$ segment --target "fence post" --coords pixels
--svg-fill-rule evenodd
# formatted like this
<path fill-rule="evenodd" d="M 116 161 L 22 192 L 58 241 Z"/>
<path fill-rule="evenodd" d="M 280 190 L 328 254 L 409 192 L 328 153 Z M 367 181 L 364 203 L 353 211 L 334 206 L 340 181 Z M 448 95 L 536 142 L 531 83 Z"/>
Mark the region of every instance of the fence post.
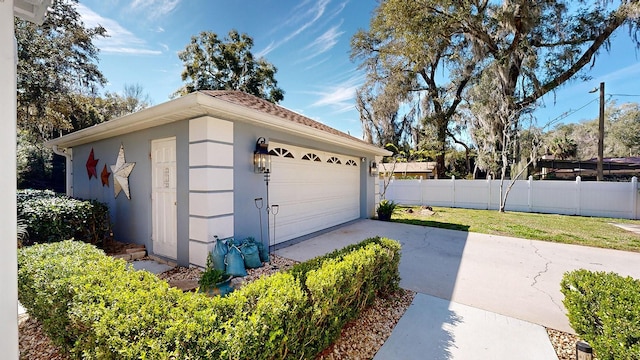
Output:
<path fill-rule="evenodd" d="M 487 209 L 488 210 L 492 209 L 491 208 L 491 175 L 487 175 L 488 192 Z"/>
<path fill-rule="evenodd" d="M 450 207 L 455 207 L 455 200 L 456 196 L 455 187 L 455 176 L 453 175 L 451 176 L 452 188 L 452 206 Z"/>
<path fill-rule="evenodd" d="M 420 205 L 422 206 L 426 205 L 424 203 L 424 193 L 423 195 L 422 181 L 423 179 L 422 174 L 419 179 L 419 186 L 418 186 L 420 193 Z"/>
<path fill-rule="evenodd" d="M 631 215 L 632 215 L 631 219 L 638 219 L 638 214 L 637 210 L 638 206 L 638 197 L 640 196 L 640 192 L 638 190 L 638 178 L 634 176 L 631 180 L 632 192 L 632 208 Z"/>
<path fill-rule="evenodd" d="M 581 215 L 581 176 L 576 176 L 576 215 Z"/>
<path fill-rule="evenodd" d="M 533 190 L 532 188 L 533 176 L 530 175 L 528 178 L 528 211 L 531 212 L 532 212 L 532 203 L 533 193 L 532 195 Z"/>

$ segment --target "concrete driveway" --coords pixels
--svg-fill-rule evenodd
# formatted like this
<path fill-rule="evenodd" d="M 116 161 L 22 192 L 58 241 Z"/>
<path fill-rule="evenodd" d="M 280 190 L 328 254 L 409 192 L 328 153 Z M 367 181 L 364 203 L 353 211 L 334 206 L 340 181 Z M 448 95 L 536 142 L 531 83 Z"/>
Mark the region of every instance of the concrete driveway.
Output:
<path fill-rule="evenodd" d="M 565 272 L 581 268 L 597 271 L 609 271 L 640 278 L 640 253 L 634 253 L 497 236 L 370 220 L 360 220 L 297 244 L 278 250 L 279 255 L 301 261 L 306 260 L 352 243 L 377 235 L 397 240 L 402 244 L 402 257 L 400 265 L 401 287 L 425 294 L 567 332 L 574 332 L 568 322 L 559 287 L 562 276 Z"/>

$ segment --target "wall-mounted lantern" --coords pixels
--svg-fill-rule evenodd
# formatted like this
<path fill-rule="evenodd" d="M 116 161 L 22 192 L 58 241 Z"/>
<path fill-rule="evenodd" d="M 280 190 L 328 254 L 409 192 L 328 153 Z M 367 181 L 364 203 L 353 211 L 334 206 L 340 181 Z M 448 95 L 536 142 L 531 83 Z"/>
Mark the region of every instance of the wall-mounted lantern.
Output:
<path fill-rule="evenodd" d="M 375 161 L 371 161 L 370 163 L 369 170 L 370 176 L 378 176 L 378 165 Z"/>
<path fill-rule="evenodd" d="M 270 157 L 268 149 L 268 143 L 264 137 L 257 138 L 255 149 L 253 156 L 254 170 L 255 173 L 270 173 L 270 163 L 271 165 Z"/>

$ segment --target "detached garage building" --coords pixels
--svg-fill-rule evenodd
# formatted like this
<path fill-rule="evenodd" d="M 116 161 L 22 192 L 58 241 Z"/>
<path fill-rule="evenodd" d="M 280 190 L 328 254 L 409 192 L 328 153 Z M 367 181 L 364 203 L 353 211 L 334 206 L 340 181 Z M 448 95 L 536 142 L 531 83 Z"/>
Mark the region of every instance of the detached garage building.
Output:
<path fill-rule="evenodd" d="M 236 91 L 199 91 L 159 105 L 49 141 L 45 144 L 67 157 L 67 193 L 72 196 L 107 203 L 110 209 L 115 238 L 121 241 L 144 244 L 150 253 L 188 265 L 204 266 L 215 236 L 244 238 L 250 236 L 265 243 L 271 238 L 271 244 L 281 243 L 359 218 L 368 218 L 374 214 L 376 177 L 369 174 L 376 156 L 389 155 L 386 151 L 282 107 L 248 94 Z M 254 172 L 254 153 L 262 139 L 271 160 L 268 188 L 264 174 Z M 278 205 L 274 223 L 274 211 L 266 212 L 267 205 Z"/>

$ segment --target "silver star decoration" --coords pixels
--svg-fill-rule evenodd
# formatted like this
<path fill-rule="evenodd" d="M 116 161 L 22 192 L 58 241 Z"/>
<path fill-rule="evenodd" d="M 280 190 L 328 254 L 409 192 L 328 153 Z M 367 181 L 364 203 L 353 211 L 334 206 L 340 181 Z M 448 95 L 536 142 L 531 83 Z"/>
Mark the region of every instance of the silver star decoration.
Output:
<path fill-rule="evenodd" d="M 131 172 L 135 165 L 135 163 L 126 163 L 124 149 L 123 145 L 121 145 L 117 159 L 116 164 L 114 165 L 110 165 L 113 174 L 114 182 L 114 197 L 117 197 L 120 192 L 123 191 L 128 199 L 130 199 L 129 183 L 128 178 Z"/>

